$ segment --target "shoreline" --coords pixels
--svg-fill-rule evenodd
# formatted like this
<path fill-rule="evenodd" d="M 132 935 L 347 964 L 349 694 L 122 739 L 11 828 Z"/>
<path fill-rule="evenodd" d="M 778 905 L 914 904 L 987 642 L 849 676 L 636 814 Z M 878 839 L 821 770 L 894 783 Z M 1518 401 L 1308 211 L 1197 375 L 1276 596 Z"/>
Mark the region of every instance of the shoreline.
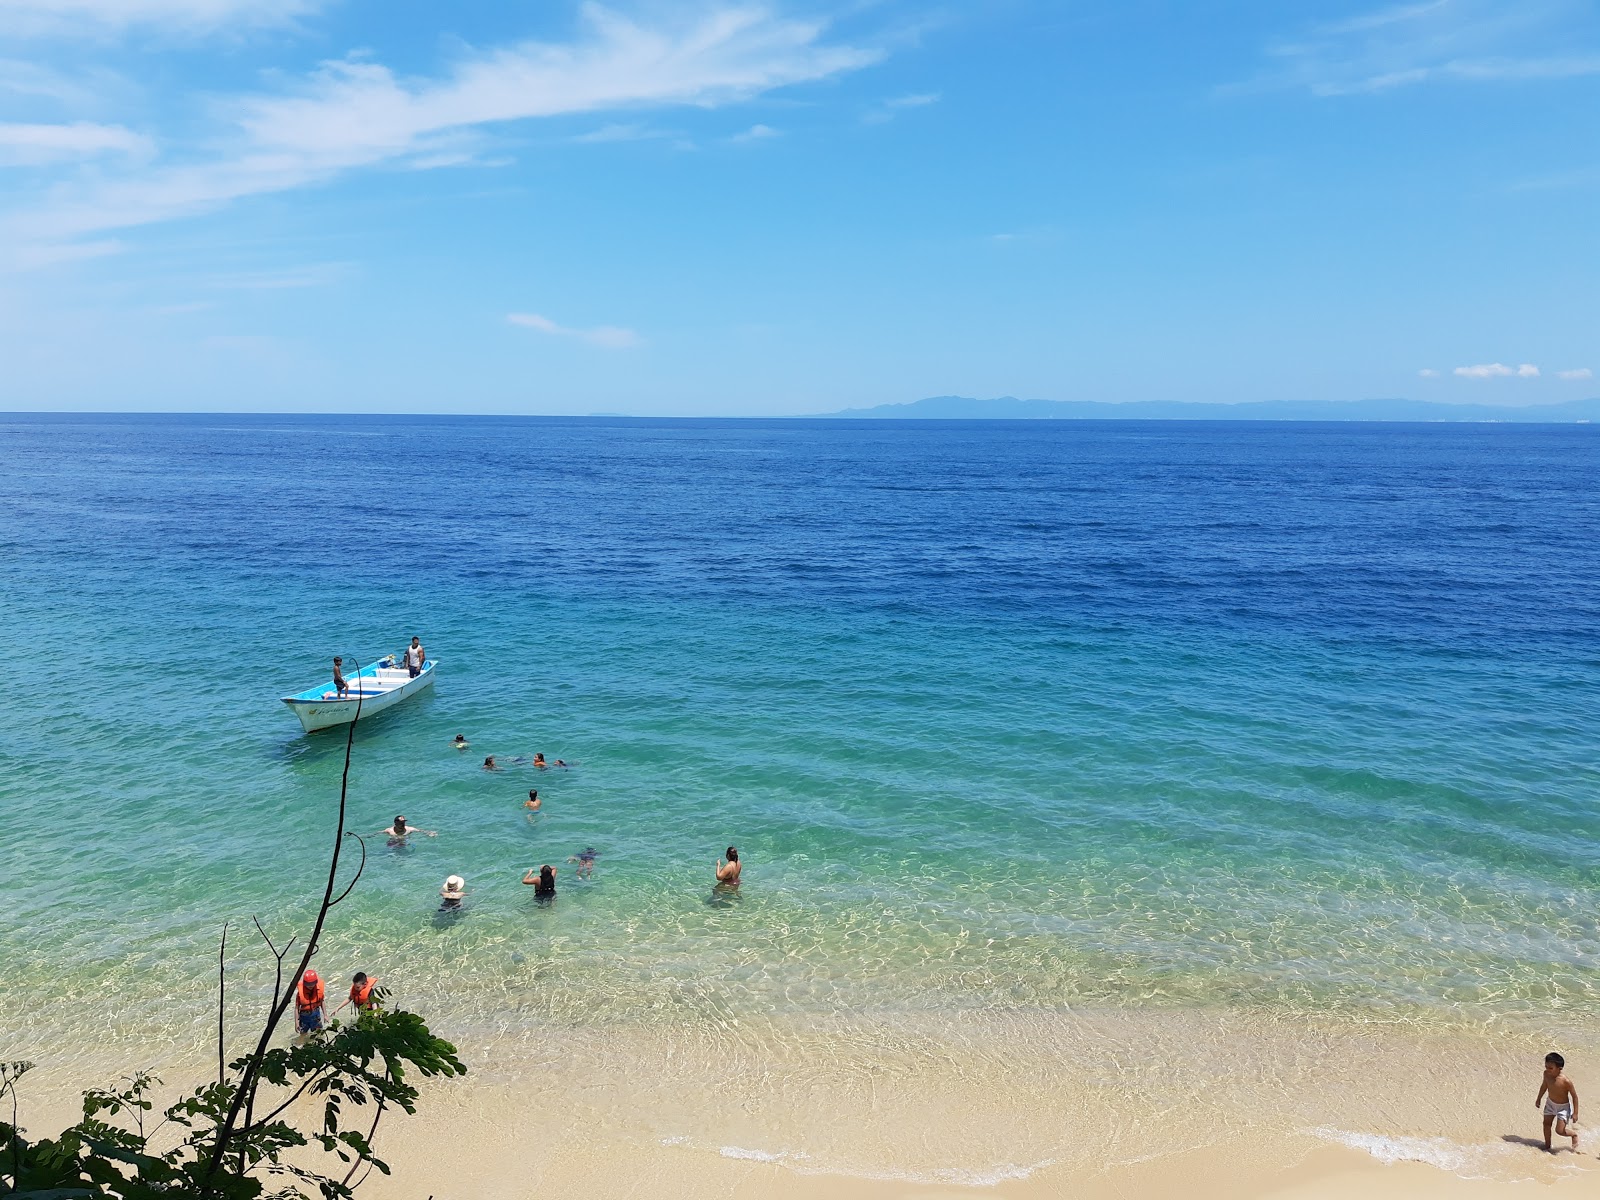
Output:
<path fill-rule="evenodd" d="M 722 1197 L 1017 1197 L 1332 1197 L 1367 1188 L 1376 1200 L 1390 1196 L 1509 1197 L 1557 1183 L 1573 1194 L 1600 1187 L 1600 1138 L 1588 1138 L 1580 1156 L 1534 1149 L 1541 1123 L 1531 1104 L 1546 1038 L 1535 1031 L 1419 1031 L 1355 1021 L 1218 1010 L 1127 1009 L 1008 1013 L 835 1015 L 820 1019 L 755 1022 L 732 1018 L 626 1027 L 533 1027 L 489 1037 L 435 1025 L 456 1044 L 470 1074 L 459 1080 L 420 1080 L 419 1114 L 386 1118 L 377 1141 L 395 1176 L 373 1176 L 361 1193 L 377 1200 L 534 1197 L 578 1187 L 595 1196 Z M 24 1092 L 24 1123 L 47 1134 L 73 1118 L 76 1091 L 107 1083 L 139 1062 L 98 1074 L 81 1058 L 44 1064 Z M 1600 1038 L 1591 1031 L 1564 1044 L 1581 1088 L 1600 1055 Z M 169 1084 L 211 1075 L 204 1058 L 189 1051 L 159 1070 Z"/>

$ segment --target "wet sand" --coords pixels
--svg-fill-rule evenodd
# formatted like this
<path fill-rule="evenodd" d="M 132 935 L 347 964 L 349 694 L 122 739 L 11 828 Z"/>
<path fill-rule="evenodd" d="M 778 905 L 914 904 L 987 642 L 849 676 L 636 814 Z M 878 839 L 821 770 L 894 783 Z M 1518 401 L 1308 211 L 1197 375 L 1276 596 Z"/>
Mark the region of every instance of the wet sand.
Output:
<path fill-rule="evenodd" d="M 436 1023 L 456 1043 L 471 1072 L 463 1079 L 423 1081 L 419 1116 L 386 1118 L 377 1143 L 396 1174 L 373 1177 L 361 1193 L 376 1200 L 519 1200 L 577 1191 L 597 1197 L 947 1197 L 1202 1198 L 1438 1197 L 1445 1200 L 1533 1195 L 1600 1196 L 1600 1137 L 1581 1153 L 1543 1153 L 1534 1098 L 1543 1051 L 1559 1043 L 1581 1090 L 1600 1052 L 1593 1030 L 1554 1043 L 1546 1031 L 1428 1030 L 1367 1019 L 1213 1010 L 1110 1009 L 969 1014 L 872 1014 L 758 1021 L 725 1019 L 483 1032 Z M 71 1090 L 109 1080 L 82 1060 L 41 1073 L 30 1088 L 35 1129 L 69 1116 Z M 206 1067 L 167 1065 L 168 1081 L 201 1077 Z"/>

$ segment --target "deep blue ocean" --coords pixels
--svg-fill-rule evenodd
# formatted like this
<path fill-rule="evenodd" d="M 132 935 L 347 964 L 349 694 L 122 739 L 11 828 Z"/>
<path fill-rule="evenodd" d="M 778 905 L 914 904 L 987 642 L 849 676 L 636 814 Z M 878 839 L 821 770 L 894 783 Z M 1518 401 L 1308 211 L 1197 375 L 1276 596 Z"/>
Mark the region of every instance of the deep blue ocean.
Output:
<path fill-rule="evenodd" d="M 339 734 L 306 735 L 278 698 L 323 680 L 334 653 L 367 660 L 419 635 L 439 665 L 434 689 L 358 728 L 351 788 L 352 828 L 371 835 L 398 813 L 439 834 L 396 849 L 373 837 L 364 879 L 330 924 L 318 961 L 335 978 L 360 965 L 467 1029 L 520 1023 L 672 1020 L 687 1012 L 989 1011 L 1094 1004 L 1356 1014 L 1373 1021 L 1594 1027 L 1600 994 L 1600 428 L 1585 426 L 214 416 L 0 416 L 0 603 L 8 660 L 0 764 L 0 871 L 13 885 L 0 930 L 0 1009 L 32 1012 L 29 1037 L 89 1041 L 126 1028 L 180 1031 L 200 1014 L 223 920 L 303 929 L 321 884 L 344 746 Z M 577 762 L 572 770 L 483 772 L 481 758 L 540 753 Z M 712 893 L 713 860 L 733 843 L 747 862 L 740 895 Z M 561 868 L 558 902 L 538 907 L 520 874 L 547 861 Z M 439 883 L 453 872 L 469 882 L 464 915 L 438 913 Z M 599 849 L 594 880 L 575 880 L 568 855 Z"/>

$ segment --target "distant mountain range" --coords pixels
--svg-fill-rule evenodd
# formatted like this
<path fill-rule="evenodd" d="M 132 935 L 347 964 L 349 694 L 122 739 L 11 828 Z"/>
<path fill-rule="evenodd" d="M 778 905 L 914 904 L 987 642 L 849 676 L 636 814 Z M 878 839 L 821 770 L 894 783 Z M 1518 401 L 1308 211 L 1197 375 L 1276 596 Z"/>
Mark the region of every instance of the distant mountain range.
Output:
<path fill-rule="evenodd" d="M 1400 399 L 1374 399 L 1351 401 L 1281 401 L 1230 403 L 1058 401 L 1009 397 L 985 399 L 943 395 L 909 403 L 889 404 L 822 415 L 838 418 L 905 419 L 1063 419 L 1448 422 L 1574 423 L 1600 420 L 1600 398 L 1539 406 L 1517 407 L 1438 403 Z"/>

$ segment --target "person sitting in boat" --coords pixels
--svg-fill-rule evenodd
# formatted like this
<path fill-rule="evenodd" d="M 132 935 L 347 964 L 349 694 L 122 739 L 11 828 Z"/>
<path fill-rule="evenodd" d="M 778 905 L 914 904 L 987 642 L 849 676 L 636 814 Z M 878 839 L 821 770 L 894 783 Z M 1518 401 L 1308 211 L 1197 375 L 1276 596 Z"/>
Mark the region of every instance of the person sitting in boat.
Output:
<path fill-rule="evenodd" d="M 414 678 L 420 675 L 426 659 L 426 655 L 418 637 L 414 636 L 411 640 L 410 646 L 406 648 L 405 655 L 406 666 L 410 676 Z"/>
<path fill-rule="evenodd" d="M 342 657 L 336 655 L 333 659 L 333 682 L 336 693 L 339 698 L 347 697 L 349 686 L 342 672 Z"/>
<path fill-rule="evenodd" d="M 391 845 L 403 842 L 410 834 L 415 833 L 423 834 L 429 837 L 437 836 L 437 831 L 431 831 L 409 826 L 406 817 L 402 815 L 396 815 L 392 826 L 378 833 L 389 837 Z"/>

